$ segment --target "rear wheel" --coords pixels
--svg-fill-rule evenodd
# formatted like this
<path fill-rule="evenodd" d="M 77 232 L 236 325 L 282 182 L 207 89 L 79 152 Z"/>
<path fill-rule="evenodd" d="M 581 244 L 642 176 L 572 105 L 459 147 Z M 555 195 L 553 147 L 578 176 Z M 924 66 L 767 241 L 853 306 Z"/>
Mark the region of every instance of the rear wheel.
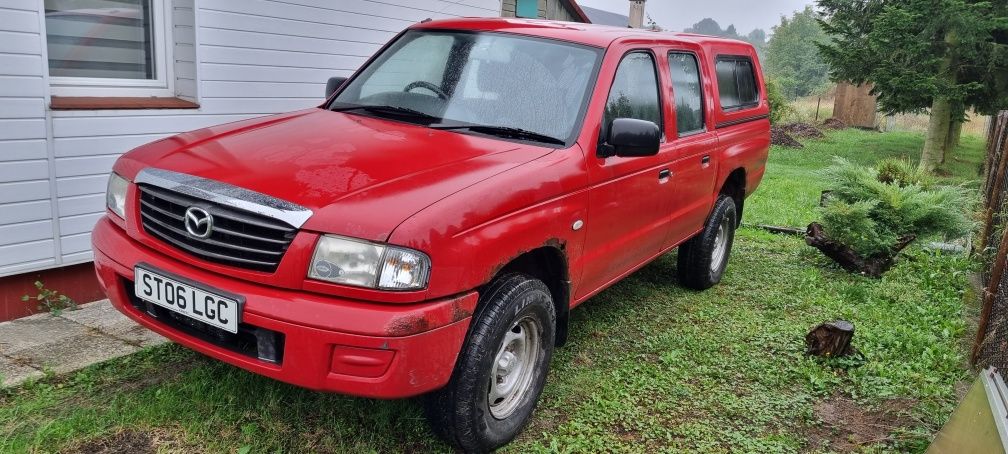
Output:
<path fill-rule="evenodd" d="M 720 195 L 702 231 L 697 235 L 681 245 L 678 254 L 678 273 L 680 281 L 684 286 L 695 289 L 702 290 L 709 288 L 719 283 L 729 260 L 736 227 L 738 225 L 734 200 L 730 196 Z"/>
<path fill-rule="evenodd" d="M 548 288 L 540 281 L 521 274 L 504 275 L 490 285 L 482 296 L 448 386 L 425 397 L 427 416 L 435 432 L 456 448 L 469 452 L 486 452 L 506 444 L 521 432 L 528 422 L 544 386 L 555 341 L 555 308 Z"/>

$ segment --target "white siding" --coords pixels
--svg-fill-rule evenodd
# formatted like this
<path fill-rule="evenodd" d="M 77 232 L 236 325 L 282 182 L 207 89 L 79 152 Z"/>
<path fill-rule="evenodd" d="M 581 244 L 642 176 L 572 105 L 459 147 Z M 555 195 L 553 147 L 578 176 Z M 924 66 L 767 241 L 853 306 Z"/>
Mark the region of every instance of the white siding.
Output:
<path fill-rule="evenodd" d="M 52 168 L 47 140 L 46 95 L 48 91 L 42 50 L 41 23 L 38 3 L 31 0 L 1 0 L 0 5 L 0 276 L 57 264 L 57 253 L 54 244 Z"/>
<path fill-rule="evenodd" d="M 201 63 L 199 69 L 201 101 L 207 109 L 233 112 L 256 113 L 291 110 L 317 104 L 324 91 L 325 81 L 330 76 L 349 75 L 382 45 L 403 29 L 420 20 L 453 16 L 499 16 L 500 0 L 433 1 L 409 0 L 344 0 L 337 2 L 314 0 L 206 0 L 199 3 L 200 42 L 199 47 Z"/>
<path fill-rule="evenodd" d="M 348 75 L 394 35 L 418 20 L 456 16 L 498 16 L 502 7 L 500 0 L 235 0 L 171 0 L 171 34 L 176 96 L 201 104 L 198 110 L 144 110 L 48 111 L 48 71 L 45 63 L 44 24 L 39 0 L 0 0 L 0 276 L 91 260 L 89 232 L 104 211 L 104 191 L 111 165 L 118 156 L 134 147 L 179 132 L 242 119 L 318 105 L 328 76 Z"/>
<path fill-rule="evenodd" d="M 172 15 L 174 43 L 173 54 L 175 78 L 175 92 L 178 97 L 193 102 L 197 102 L 198 98 L 196 77 L 195 38 L 195 25 L 194 0 L 172 0 Z"/>

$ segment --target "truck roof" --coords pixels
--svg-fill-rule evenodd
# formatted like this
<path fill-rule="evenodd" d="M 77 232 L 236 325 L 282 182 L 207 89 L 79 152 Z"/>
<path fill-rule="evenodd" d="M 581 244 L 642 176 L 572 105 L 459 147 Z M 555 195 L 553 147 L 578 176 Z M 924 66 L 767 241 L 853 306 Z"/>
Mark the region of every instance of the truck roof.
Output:
<path fill-rule="evenodd" d="M 692 43 L 704 45 L 715 44 L 741 45 L 749 47 L 749 43 L 737 40 L 689 33 L 665 32 L 602 25 L 535 19 L 505 18 L 457 18 L 421 22 L 410 28 L 417 29 L 439 29 L 505 32 L 568 41 L 603 48 L 607 47 L 615 41 L 621 39 L 635 39 L 660 41 L 667 44 L 678 43 Z"/>

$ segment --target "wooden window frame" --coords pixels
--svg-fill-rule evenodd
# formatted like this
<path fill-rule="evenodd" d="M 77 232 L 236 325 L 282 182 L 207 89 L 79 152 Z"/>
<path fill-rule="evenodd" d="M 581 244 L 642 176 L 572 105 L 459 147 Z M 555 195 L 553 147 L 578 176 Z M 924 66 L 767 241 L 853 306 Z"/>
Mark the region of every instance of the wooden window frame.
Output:
<path fill-rule="evenodd" d="M 173 53 L 174 43 L 172 37 L 172 0 L 151 0 L 151 5 L 154 42 L 153 48 L 154 56 L 153 60 L 155 78 L 142 80 L 134 79 L 71 77 L 49 77 L 50 91 L 54 100 L 53 104 L 58 105 L 57 98 L 97 97 L 102 98 L 118 97 L 127 98 L 175 98 Z M 46 53 L 46 64 L 48 68 L 48 53 Z"/>

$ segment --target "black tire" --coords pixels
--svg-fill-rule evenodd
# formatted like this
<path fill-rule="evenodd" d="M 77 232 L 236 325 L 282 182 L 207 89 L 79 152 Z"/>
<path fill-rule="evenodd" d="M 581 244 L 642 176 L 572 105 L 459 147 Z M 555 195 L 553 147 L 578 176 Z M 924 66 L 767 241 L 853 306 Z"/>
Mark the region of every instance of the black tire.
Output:
<path fill-rule="evenodd" d="M 738 224 L 735 201 L 731 197 L 724 195 L 720 195 L 702 231 L 694 237 L 679 246 L 678 257 L 678 276 L 681 283 L 686 287 L 698 290 L 705 290 L 719 283 L 726 268 L 729 260 L 736 228 Z M 723 253 L 716 256 L 715 252 L 719 231 L 722 227 L 726 236 Z"/>
<path fill-rule="evenodd" d="M 555 310 L 550 292 L 543 282 L 522 274 L 507 274 L 495 280 L 482 294 L 448 386 L 425 396 L 425 411 L 433 431 L 454 447 L 467 452 L 488 452 L 508 443 L 525 428 L 537 403 L 544 386 L 555 343 Z M 493 366 L 508 334 L 538 335 L 538 342 L 522 341 L 539 346 L 528 350 L 537 352 L 527 363 L 530 367 L 521 395 L 490 406 L 491 379 L 497 380 L 497 368 Z M 538 329 L 520 328 L 530 323 Z M 505 414 L 500 413 L 507 408 L 512 409 Z"/>

